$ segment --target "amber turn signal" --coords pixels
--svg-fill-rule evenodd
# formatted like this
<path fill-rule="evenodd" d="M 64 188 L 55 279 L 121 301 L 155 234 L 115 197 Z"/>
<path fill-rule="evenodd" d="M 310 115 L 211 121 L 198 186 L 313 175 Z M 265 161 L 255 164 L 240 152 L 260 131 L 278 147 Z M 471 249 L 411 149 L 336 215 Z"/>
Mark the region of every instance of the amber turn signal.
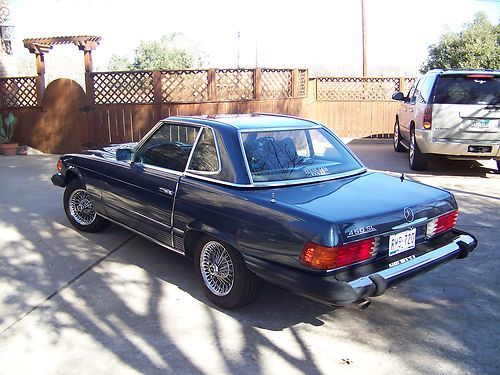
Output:
<path fill-rule="evenodd" d="M 57 171 L 60 173 L 62 173 L 62 161 L 60 158 L 57 163 Z"/>

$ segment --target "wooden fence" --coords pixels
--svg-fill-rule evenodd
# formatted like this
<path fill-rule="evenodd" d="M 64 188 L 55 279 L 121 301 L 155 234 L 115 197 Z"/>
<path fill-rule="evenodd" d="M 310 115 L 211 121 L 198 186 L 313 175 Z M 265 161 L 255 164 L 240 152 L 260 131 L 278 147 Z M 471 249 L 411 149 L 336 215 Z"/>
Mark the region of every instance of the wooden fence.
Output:
<path fill-rule="evenodd" d="M 44 92 L 37 83 L 37 77 L 0 78 L 0 110 L 4 115 L 11 111 L 20 119 L 16 137 L 19 143 L 31 145 L 45 152 L 58 153 L 73 151 L 115 143 L 137 141 L 161 118 L 177 115 L 204 115 L 234 113 L 280 113 L 305 117 L 324 123 L 342 137 L 385 137 L 392 133 L 394 117 L 397 106 L 389 97 L 396 90 L 405 90 L 410 87 L 414 79 L 389 77 L 380 78 L 330 77 L 309 78 L 307 69 L 261 69 L 212 69 L 86 73 L 86 90 L 81 89 L 75 82 L 63 79 L 52 82 Z"/>

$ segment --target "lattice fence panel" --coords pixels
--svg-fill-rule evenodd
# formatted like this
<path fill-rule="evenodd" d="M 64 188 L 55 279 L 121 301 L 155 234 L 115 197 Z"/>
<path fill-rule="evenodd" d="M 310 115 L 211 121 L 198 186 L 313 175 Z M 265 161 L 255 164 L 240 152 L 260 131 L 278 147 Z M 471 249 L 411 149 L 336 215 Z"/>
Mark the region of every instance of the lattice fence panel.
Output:
<path fill-rule="evenodd" d="M 305 97 L 307 93 L 306 94 L 307 86 L 307 70 L 301 68 L 298 72 L 298 90 L 297 95 L 300 97 Z"/>
<path fill-rule="evenodd" d="M 262 69 L 261 82 L 262 87 L 261 91 L 263 99 L 273 99 L 288 98 L 292 96 L 292 70 L 288 69 Z"/>
<path fill-rule="evenodd" d="M 226 101 L 233 101 L 253 99 L 255 97 L 254 82 L 254 74 L 253 70 L 245 69 L 216 69 L 216 80 L 217 100 Z"/>
<path fill-rule="evenodd" d="M 96 104 L 115 104 L 138 103 L 152 103 L 154 100 L 153 75 L 152 71 L 135 71 L 133 72 L 117 72 L 95 73 L 92 74 L 94 89 L 94 100 Z"/>
<path fill-rule="evenodd" d="M 0 87 L 1 103 L 3 103 L 3 108 L 33 107 L 37 107 L 36 77 L 8 77 L 6 78 L 0 78 Z"/>
<path fill-rule="evenodd" d="M 390 100 L 392 95 L 395 91 L 399 91 L 400 87 L 400 82 L 399 78 L 390 77 L 384 78 L 367 78 L 345 77 L 321 77 L 317 79 L 317 100 L 332 101 L 348 101 L 353 100 L 364 101 L 362 100 L 371 101 Z"/>
<path fill-rule="evenodd" d="M 173 71 L 161 71 L 162 102 L 199 102 L 208 101 L 209 92 L 208 91 L 208 70 L 177 70 Z"/>
<path fill-rule="evenodd" d="M 416 78 L 404 78 L 404 84 L 407 92 L 415 83 L 416 81 Z"/>

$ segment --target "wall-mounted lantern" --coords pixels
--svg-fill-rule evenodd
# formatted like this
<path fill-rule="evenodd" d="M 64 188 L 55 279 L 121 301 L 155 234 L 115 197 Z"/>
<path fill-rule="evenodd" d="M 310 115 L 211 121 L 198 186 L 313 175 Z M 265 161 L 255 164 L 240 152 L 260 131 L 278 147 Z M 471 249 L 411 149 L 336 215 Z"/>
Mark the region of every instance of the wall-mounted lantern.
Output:
<path fill-rule="evenodd" d="M 0 39 L 1 45 L 0 47 L 8 54 L 12 54 L 12 43 L 14 26 L 2 25 L 0 25 Z"/>

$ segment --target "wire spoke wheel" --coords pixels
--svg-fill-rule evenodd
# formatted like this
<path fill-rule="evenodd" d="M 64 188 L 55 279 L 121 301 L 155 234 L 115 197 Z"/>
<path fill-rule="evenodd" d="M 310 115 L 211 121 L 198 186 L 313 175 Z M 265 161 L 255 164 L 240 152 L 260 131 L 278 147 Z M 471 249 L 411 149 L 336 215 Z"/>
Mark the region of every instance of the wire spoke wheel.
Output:
<path fill-rule="evenodd" d="M 71 217 L 80 225 L 89 225 L 93 223 L 96 217 L 96 212 L 91 202 L 88 194 L 85 190 L 81 189 L 75 189 L 71 194 L 69 200 L 69 209 Z"/>
<path fill-rule="evenodd" d="M 229 252 L 222 244 L 216 241 L 209 241 L 203 247 L 200 256 L 200 268 L 204 283 L 212 293 L 218 296 L 225 296 L 230 293 L 234 285 L 235 273 L 234 265 Z"/>

